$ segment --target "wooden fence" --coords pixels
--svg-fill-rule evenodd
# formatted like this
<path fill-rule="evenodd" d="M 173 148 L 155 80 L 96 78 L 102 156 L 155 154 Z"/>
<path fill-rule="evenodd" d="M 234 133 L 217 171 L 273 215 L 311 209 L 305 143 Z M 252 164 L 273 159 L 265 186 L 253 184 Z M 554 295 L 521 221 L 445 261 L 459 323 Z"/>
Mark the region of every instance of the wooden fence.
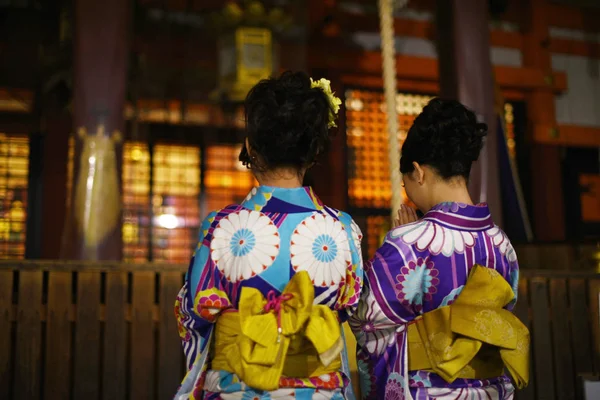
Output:
<path fill-rule="evenodd" d="M 520 400 L 561 400 L 582 399 L 580 375 L 600 375 L 600 325 L 599 314 L 600 274 L 594 272 L 572 271 L 522 271 L 519 289 L 519 299 L 515 311 L 517 315 L 530 329 L 532 342 L 532 368 L 530 385 L 516 397 Z"/>
<path fill-rule="evenodd" d="M 27 261 L 19 263 L 0 262 L 0 399 L 17 400 L 43 399 L 134 400 L 171 399 L 184 373 L 184 364 L 173 311 L 174 299 L 182 283 L 185 267 L 148 264 L 141 265 Z M 516 313 L 530 328 L 532 335 L 532 383 L 526 390 L 519 393 L 518 400 L 561 400 L 582 398 L 578 384 L 579 374 L 600 374 L 598 309 L 599 305 L 600 275 L 592 272 L 568 271 L 524 271 L 522 276 Z"/>
<path fill-rule="evenodd" d="M 25 262 L 18 264 L 3 262 L 0 266 L 0 399 L 28 400 L 39 399 L 97 399 L 116 400 L 121 399 L 144 400 L 172 398 L 184 373 L 184 362 L 173 309 L 176 295 L 182 284 L 185 267 L 179 266 L 74 263 L 70 262 Z"/>

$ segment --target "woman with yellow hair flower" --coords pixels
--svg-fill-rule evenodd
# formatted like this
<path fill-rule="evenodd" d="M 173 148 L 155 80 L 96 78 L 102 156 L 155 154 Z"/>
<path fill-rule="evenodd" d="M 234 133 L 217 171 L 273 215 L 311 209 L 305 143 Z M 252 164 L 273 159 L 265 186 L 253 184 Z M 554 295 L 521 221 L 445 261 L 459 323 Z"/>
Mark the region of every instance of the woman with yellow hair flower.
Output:
<path fill-rule="evenodd" d="M 176 307 L 180 333 L 189 370 L 175 399 L 353 399 L 342 324 L 355 311 L 362 288 L 361 232 L 349 215 L 324 205 L 310 187 L 302 187 L 303 175 L 327 149 L 330 139 L 329 129 L 333 126 L 341 101 L 332 93 L 327 80 L 313 81 L 303 73 L 284 73 L 280 78 L 261 81 L 248 94 L 245 104 L 247 135 L 240 159 L 253 173 L 260 184 L 241 202 L 211 213 L 203 223 L 198 247 L 193 258 L 183 287 L 177 298 Z"/>

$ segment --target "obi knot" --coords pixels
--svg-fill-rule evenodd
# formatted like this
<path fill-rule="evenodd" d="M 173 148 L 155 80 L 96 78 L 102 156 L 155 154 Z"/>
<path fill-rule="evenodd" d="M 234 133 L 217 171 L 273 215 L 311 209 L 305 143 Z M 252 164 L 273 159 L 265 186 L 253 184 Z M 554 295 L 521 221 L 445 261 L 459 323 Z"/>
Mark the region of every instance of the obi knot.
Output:
<path fill-rule="evenodd" d="M 283 302 L 291 300 L 295 296 L 291 293 L 284 293 L 279 296 L 277 294 L 274 290 L 268 292 L 267 298 L 267 302 L 263 309 L 267 313 L 272 311 L 276 314 L 277 322 L 277 330 L 278 334 L 277 339 L 278 344 L 281 340 L 282 327 L 281 324 L 281 311 Z"/>

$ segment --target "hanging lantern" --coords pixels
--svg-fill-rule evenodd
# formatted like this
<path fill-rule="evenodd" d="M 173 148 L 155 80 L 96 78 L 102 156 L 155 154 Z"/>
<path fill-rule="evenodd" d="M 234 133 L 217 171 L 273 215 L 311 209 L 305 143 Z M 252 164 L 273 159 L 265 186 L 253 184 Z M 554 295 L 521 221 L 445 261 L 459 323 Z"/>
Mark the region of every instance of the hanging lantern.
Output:
<path fill-rule="evenodd" d="M 260 80 L 270 77 L 273 73 L 277 64 L 275 36 L 290 26 L 292 21 L 291 17 L 285 15 L 281 8 L 274 8 L 267 12 L 260 1 L 248 1 L 243 9 L 235 2 L 229 2 L 220 13 L 213 15 L 213 21 L 216 29 L 219 33 L 218 46 L 218 80 L 219 86 L 213 94 L 213 98 L 226 102 L 236 103 L 242 101 L 250 89 Z"/>
<path fill-rule="evenodd" d="M 225 97 L 229 100 L 235 102 L 243 100 L 250 89 L 259 81 L 272 75 L 273 69 L 273 46 L 271 30 L 266 28 L 238 27 L 235 31 L 226 35 L 219 40 L 219 91 L 220 97 Z"/>

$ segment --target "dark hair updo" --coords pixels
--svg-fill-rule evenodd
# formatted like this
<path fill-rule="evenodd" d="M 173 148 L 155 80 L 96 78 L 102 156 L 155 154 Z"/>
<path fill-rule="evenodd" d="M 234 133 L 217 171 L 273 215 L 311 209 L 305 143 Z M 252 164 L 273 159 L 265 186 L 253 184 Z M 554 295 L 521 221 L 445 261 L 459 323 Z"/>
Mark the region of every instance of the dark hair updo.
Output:
<path fill-rule="evenodd" d="M 250 147 L 251 155 L 243 146 L 239 159 L 248 167 L 260 170 L 266 170 L 282 167 L 309 168 L 320 155 L 327 150 L 330 140 L 328 122 L 331 104 L 325 94 L 320 88 L 311 88 L 310 78 L 306 74 L 299 72 L 285 72 L 280 77 L 263 80 L 251 89 L 245 100 L 246 131 Z"/>
<path fill-rule="evenodd" d="M 444 180 L 456 177 L 463 177 L 468 180 L 473 162 L 477 160 L 481 151 L 487 131 L 487 124 L 478 122 L 474 113 L 457 101 L 435 98 L 428 103 L 417 117 L 409 130 L 405 141 L 402 147 L 402 157 L 400 163 L 400 169 L 403 174 L 409 173 L 414 170 L 413 162 L 433 167 Z"/>

